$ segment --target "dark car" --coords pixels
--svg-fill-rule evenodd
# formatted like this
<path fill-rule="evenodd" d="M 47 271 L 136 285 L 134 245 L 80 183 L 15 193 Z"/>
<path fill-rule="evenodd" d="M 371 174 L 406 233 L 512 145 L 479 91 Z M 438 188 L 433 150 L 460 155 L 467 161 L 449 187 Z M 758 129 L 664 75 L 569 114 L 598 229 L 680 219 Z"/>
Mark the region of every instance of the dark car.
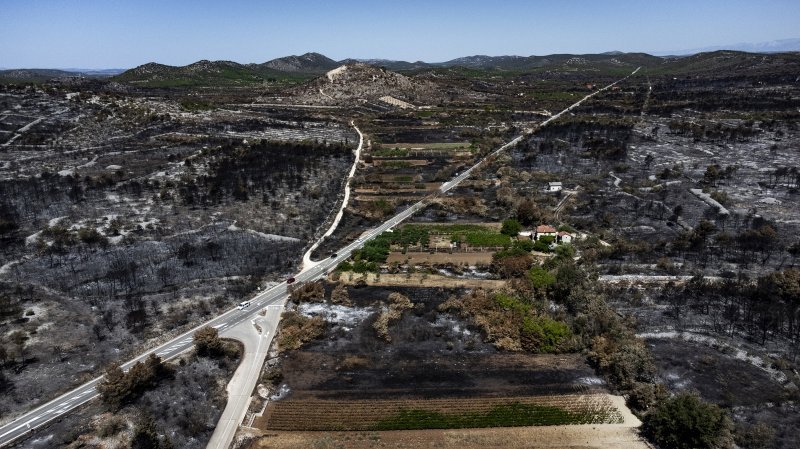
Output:
<path fill-rule="evenodd" d="M 295 282 L 296 279 L 293 277 L 289 277 L 291 278 L 288 278 L 286 282 L 287 284 L 291 284 Z"/>
<path fill-rule="evenodd" d="M 330 257 L 331 259 L 332 257 L 332 259 L 337 257 L 337 254 L 336 253 L 332 253 Z"/>

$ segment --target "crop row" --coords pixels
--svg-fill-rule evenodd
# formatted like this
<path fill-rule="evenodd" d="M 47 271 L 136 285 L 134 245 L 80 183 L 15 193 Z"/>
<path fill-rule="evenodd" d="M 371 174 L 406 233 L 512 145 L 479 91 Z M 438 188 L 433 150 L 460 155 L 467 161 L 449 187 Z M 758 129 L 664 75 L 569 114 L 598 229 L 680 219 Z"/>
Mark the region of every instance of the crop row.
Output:
<path fill-rule="evenodd" d="M 272 430 L 391 430 L 437 428 L 460 428 L 479 427 L 614 423 L 621 422 L 621 415 L 605 395 L 570 395 L 558 396 L 495 398 L 473 398 L 414 400 L 340 400 L 285 400 L 272 403 L 269 410 L 268 428 Z"/>

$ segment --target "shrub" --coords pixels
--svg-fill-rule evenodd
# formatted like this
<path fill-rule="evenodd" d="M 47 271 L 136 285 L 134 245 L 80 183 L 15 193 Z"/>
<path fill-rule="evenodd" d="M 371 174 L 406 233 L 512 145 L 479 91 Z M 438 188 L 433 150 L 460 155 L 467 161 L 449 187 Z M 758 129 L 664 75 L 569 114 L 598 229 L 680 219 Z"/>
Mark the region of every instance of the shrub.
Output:
<path fill-rule="evenodd" d="M 518 240 L 513 243 L 513 248 L 522 250 L 523 251 L 528 252 L 528 253 L 532 251 L 534 247 L 534 242 L 526 239 L 527 240 Z"/>
<path fill-rule="evenodd" d="M 526 272 L 533 264 L 533 260 L 532 256 L 526 253 L 521 255 L 505 255 L 501 257 L 497 257 L 498 252 L 495 256 L 491 267 L 493 272 L 500 274 L 503 278 L 514 278 L 523 276 Z M 509 250 L 508 251 L 504 251 L 501 253 L 507 253 L 514 250 Z"/>
<path fill-rule="evenodd" d="M 339 284 L 332 290 L 330 298 L 331 302 L 335 304 L 341 304 L 347 306 L 352 306 L 352 302 L 349 296 L 349 292 L 347 286 L 344 284 Z"/>
<path fill-rule="evenodd" d="M 764 423 L 760 422 L 755 424 L 737 424 L 735 434 L 735 440 L 737 445 L 746 449 L 757 449 L 771 447 L 774 442 L 776 433 L 775 429 Z"/>
<path fill-rule="evenodd" d="M 278 346 L 280 351 L 298 349 L 308 342 L 321 337 L 323 335 L 326 325 L 325 320 L 321 317 L 307 318 L 295 312 L 284 312 L 281 324 L 281 328 L 279 334 Z"/>
<path fill-rule="evenodd" d="M 526 304 L 521 301 L 516 297 L 503 292 L 499 292 L 494 295 L 495 302 L 503 309 L 511 310 L 523 313 L 528 313 L 531 309 L 530 305 Z"/>
<path fill-rule="evenodd" d="M 572 259 L 575 255 L 575 248 L 570 244 L 566 243 L 558 246 L 555 248 L 556 257 L 559 261 L 565 259 Z"/>
<path fill-rule="evenodd" d="M 666 399 L 668 393 L 663 385 L 639 382 L 635 382 L 632 388 L 628 394 L 627 404 L 634 410 L 647 410 L 665 399 Z"/>
<path fill-rule="evenodd" d="M 321 281 L 317 281 L 303 284 L 290 293 L 292 301 L 297 303 L 304 302 L 323 302 L 325 293 L 324 287 Z"/>
<path fill-rule="evenodd" d="M 274 387 L 278 385 L 282 382 L 284 377 L 282 370 L 278 365 L 269 369 L 262 374 L 261 382 L 270 385 Z"/>
<path fill-rule="evenodd" d="M 547 353 L 560 351 L 562 343 L 571 335 L 569 328 L 565 323 L 553 320 L 547 317 L 538 316 L 536 317 L 524 317 L 523 319 L 520 336 L 523 349 L 532 352 L 543 352 Z"/>
<path fill-rule="evenodd" d="M 732 446 L 731 435 L 732 424 L 726 412 L 718 406 L 704 401 L 694 393 L 681 393 L 664 401 L 645 416 L 643 424 L 643 432 L 650 440 L 660 448 L 679 449 L 707 449 L 728 448 Z"/>
<path fill-rule="evenodd" d="M 621 390 L 630 390 L 639 382 L 651 382 L 655 373 L 655 367 L 652 356 L 643 341 L 634 337 L 614 341 L 602 336 L 593 338 L 590 359 L 608 376 L 608 380 L 617 388 Z"/>
<path fill-rule="evenodd" d="M 122 417 L 108 414 L 103 416 L 97 424 L 97 435 L 102 438 L 106 438 L 114 436 L 127 429 L 128 425 L 126 419 Z"/>
<path fill-rule="evenodd" d="M 392 292 L 389 296 L 390 305 L 387 310 L 385 310 L 381 313 L 373 324 L 373 327 L 376 331 L 379 337 L 388 342 L 391 342 L 391 338 L 389 334 L 389 327 L 390 323 L 400 319 L 405 310 L 412 309 L 414 306 L 408 297 L 396 292 Z"/>
<path fill-rule="evenodd" d="M 130 449 L 162 449 L 171 448 L 172 444 L 166 436 L 159 438 L 159 432 L 153 420 L 150 416 L 140 416 L 133 431 L 130 442 Z"/>
<path fill-rule="evenodd" d="M 550 245 L 553 242 L 547 242 L 544 237 L 542 237 L 536 241 L 533 246 L 533 250 L 546 253 L 551 252 Z"/>
<path fill-rule="evenodd" d="M 555 275 L 546 270 L 540 266 L 533 266 L 526 274 L 533 287 L 539 289 L 545 289 L 552 285 L 557 281 Z"/>

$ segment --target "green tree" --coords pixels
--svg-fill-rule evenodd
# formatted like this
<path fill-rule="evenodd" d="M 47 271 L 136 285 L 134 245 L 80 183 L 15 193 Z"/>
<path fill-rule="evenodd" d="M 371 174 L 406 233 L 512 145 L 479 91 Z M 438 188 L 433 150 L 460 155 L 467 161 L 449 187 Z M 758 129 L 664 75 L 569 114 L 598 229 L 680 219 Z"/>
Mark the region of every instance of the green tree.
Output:
<path fill-rule="evenodd" d="M 731 447 L 732 443 L 731 433 L 732 423 L 726 412 L 718 406 L 704 401 L 696 394 L 684 392 L 666 400 L 645 416 L 643 430 L 646 436 L 659 447 L 665 449 L 718 449 Z"/>
<path fill-rule="evenodd" d="M 140 361 L 134 364 L 126 374 L 122 369 L 119 364 L 113 363 L 107 367 L 103 381 L 98 384 L 97 389 L 103 401 L 113 409 L 117 409 L 135 399 L 145 391 L 154 388 L 159 380 L 170 377 L 174 374 L 173 370 L 162 362 L 161 358 L 151 353 L 144 361 Z"/>
<path fill-rule="evenodd" d="M 533 225 L 544 221 L 545 214 L 531 199 L 524 199 L 518 206 L 516 215 L 518 220 L 525 225 Z"/>
<path fill-rule="evenodd" d="M 501 233 L 505 235 L 512 236 L 517 236 L 520 231 L 522 230 L 522 226 L 518 220 L 512 218 L 507 220 L 503 221 L 501 229 Z"/>

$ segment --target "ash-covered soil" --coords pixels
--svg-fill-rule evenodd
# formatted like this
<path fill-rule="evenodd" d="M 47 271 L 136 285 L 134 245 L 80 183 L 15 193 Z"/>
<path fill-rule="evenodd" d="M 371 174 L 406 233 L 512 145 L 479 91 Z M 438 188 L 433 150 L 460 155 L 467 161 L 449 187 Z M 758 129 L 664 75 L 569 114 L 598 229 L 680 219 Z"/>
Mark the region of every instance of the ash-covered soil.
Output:
<path fill-rule="evenodd" d="M 704 398 L 715 403 L 731 407 L 764 405 L 768 403 L 779 403 L 788 399 L 790 395 L 781 383 L 775 381 L 767 372 L 745 361 L 737 359 L 731 354 L 696 343 L 673 339 L 648 339 L 647 342 L 660 368 L 660 376 L 671 391 L 698 390 Z"/>
<path fill-rule="evenodd" d="M 415 288 L 351 287 L 347 289 L 353 306 L 312 303 L 301 304 L 298 310 L 305 315 L 321 315 L 331 322 L 324 336 L 301 350 L 288 352 L 281 362 L 283 381 L 293 398 L 361 399 L 378 398 L 435 398 L 448 397 L 533 395 L 567 393 L 595 390 L 605 391 L 604 383 L 580 354 L 542 355 L 499 352 L 483 341 L 483 336 L 451 315 L 438 312 L 436 307 L 458 291 L 438 288 Z M 381 339 L 373 326 L 391 292 L 400 292 L 412 301 L 414 308 L 405 312 L 401 319 L 388 325 L 391 342 Z"/>
<path fill-rule="evenodd" d="M 792 382 L 779 382 L 774 372 L 765 371 L 765 366 L 756 366 L 729 348 L 716 349 L 697 342 L 689 342 L 672 338 L 649 338 L 647 342 L 658 365 L 660 381 L 672 392 L 690 390 L 698 392 L 704 399 L 729 409 L 739 435 L 747 434 L 755 425 L 766 429 L 770 437 L 757 443 L 758 447 L 788 449 L 798 447 L 800 439 L 795 431 L 800 425 L 800 416 L 797 409 L 798 389 Z"/>

